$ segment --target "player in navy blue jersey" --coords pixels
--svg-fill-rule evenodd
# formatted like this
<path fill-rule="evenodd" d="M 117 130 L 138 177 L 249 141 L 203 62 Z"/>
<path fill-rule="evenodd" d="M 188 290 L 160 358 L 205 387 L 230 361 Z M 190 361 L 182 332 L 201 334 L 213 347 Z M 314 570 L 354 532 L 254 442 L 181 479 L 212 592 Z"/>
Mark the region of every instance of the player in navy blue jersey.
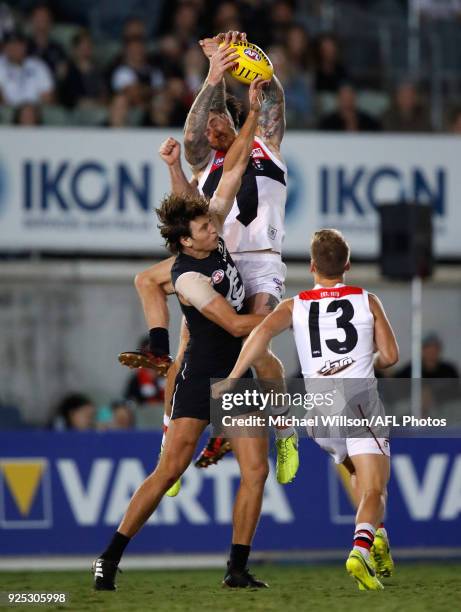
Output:
<path fill-rule="evenodd" d="M 95 588 L 99 590 L 114 590 L 116 572 L 122 555 L 131 538 L 139 531 L 154 511 L 167 491 L 186 470 L 193 456 L 198 439 L 210 421 L 210 378 L 228 376 L 241 349 L 242 341 L 265 316 L 257 314 L 245 314 L 243 282 L 223 240 L 219 235 L 240 185 L 242 175 L 248 163 L 261 106 L 261 90 L 265 82 L 258 79 L 249 87 L 250 111 L 241 132 L 226 155 L 222 178 L 211 200 L 201 196 L 180 196 L 172 194 L 164 198 L 157 212 L 160 222 L 160 229 L 168 247 L 176 256 L 164 263 L 162 285 L 167 293 L 176 292 L 187 323 L 189 339 L 182 364 L 175 380 L 172 418 L 161 457 L 155 470 L 136 491 L 119 526 L 107 548 L 93 564 Z M 267 587 L 265 583 L 256 579 L 248 572 L 247 565 L 251 544 L 260 514 L 264 486 L 268 471 L 268 438 L 262 437 L 234 437 L 232 446 L 241 471 L 241 482 L 234 504 L 232 545 L 224 584 L 229 587 Z"/>

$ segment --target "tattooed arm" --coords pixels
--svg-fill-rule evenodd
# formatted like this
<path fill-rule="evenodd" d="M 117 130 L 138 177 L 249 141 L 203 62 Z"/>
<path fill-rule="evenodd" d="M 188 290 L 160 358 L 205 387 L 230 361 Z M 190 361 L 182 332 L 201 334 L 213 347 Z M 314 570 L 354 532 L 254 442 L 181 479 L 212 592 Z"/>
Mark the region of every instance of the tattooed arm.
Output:
<path fill-rule="evenodd" d="M 258 125 L 257 135 L 261 137 L 264 142 L 278 151 L 284 135 L 285 127 L 285 100 L 283 88 L 280 82 L 274 74 L 269 86 L 264 91 L 264 100 Z"/>
<path fill-rule="evenodd" d="M 222 47 L 218 48 L 211 58 L 209 72 L 204 84 L 193 104 L 186 119 L 184 136 L 185 156 L 195 173 L 207 163 L 211 151 L 206 134 L 209 110 L 213 104 L 217 103 L 222 108 L 222 112 L 226 112 L 224 76 L 225 71 L 233 65 L 238 56 L 227 41 Z"/>

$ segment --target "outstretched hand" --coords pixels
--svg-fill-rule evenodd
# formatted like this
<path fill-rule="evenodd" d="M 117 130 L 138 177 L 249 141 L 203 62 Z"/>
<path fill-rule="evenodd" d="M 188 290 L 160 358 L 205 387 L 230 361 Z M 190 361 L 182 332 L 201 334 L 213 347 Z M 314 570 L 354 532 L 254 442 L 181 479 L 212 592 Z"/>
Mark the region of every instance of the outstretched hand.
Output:
<path fill-rule="evenodd" d="M 199 44 L 202 50 L 206 57 L 210 59 L 217 50 L 220 44 L 224 42 L 230 43 L 234 43 L 238 41 L 246 41 L 246 33 L 242 32 L 234 31 L 230 31 L 226 33 L 219 33 L 217 36 L 205 38 L 199 41 Z"/>
<path fill-rule="evenodd" d="M 230 47 L 230 42 L 226 40 L 223 45 L 217 48 L 210 60 L 210 66 L 208 76 L 208 82 L 212 85 L 216 85 L 220 83 L 226 71 L 234 66 L 239 57 L 234 48 Z"/>
<path fill-rule="evenodd" d="M 249 90 L 249 103 L 251 111 L 259 112 L 261 109 L 264 97 L 263 94 L 263 88 L 270 83 L 270 80 L 265 80 L 258 76 L 250 85 Z"/>

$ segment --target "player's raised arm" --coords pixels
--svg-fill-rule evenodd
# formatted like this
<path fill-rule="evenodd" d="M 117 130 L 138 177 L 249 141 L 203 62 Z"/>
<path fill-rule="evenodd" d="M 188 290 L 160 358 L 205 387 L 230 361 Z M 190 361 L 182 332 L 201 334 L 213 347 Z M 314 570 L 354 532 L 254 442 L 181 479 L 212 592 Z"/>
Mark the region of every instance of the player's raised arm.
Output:
<path fill-rule="evenodd" d="M 238 359 L 232 371 L 229 375 L 229 378 L 238 378 L 242 376 L 251 365 L 255 363 L 264 353 L 267 349 L 273 337 L 278 335 L 290 327 L 292 323 L 293 299 L 288 299 L 283 301 L 253 330 L 243 346 Z"/>
<path fill-rule="evenodd" d="M 221 295 L 211 286 L 209 277 L 197 272 L 188 271 L 180 275 L 176 281 L 175 288 L 177 295 L 184 304 L 193 306 L 204 316 L 227 331 L 230 334 L 235 337 L 243 337 L 247 335 L 264 319 L 264 315 L 238 314 L 225 298 Z"/>
<path fill-rule="evenodd" d="M 386 315 L 383 307 L 379 299 L 374 294 L 369 294 L 369 300 L 370 308 L 374 318 L 374 341 L 377 351 L 375 358 L 374 365 L 377 369 L 384 369 L 392 366 L 399 360 L 399 349 L 394 332 Z"/>
<path fill-rule="evenodd" d="M 283 86 L 274 74 L 269 86 L 264 93 L 264 101 L 260 115 L 257 134 L 263 139 L 265 143 L 278 151 L 284 135 L 286 122 L 285 119 L 285 99 Z"/>
<path fill-rule="evenodd" d="M 225 84 L 223 79 L 225 71 L 233 65 L 238 57 L 234 49 L 229 46 L 232 38 L 230 32 L 226 37 L 224 45 L 216 49 L 210 59 L 210 66 L 208 75 L 189 112 L 186 121 L 184 131 L 185 157 L 195 172 L 206 166 L 211 150 L 206 134 L 206 130 L 209 112 L 212 105 L 222 108 L 223 113 L 227 112 L 225 100 Z"/>
<path fill-rule="evenodd" d="M 241 185 L 241 180 L 247 166 L 252 149 L 259 116 L 261 111 L 263 95 L 262 88 L 269 85 L 269 81 L 258 78 L 251 83 L 249 90 L 249 99 L 250 109 L 246 120 L 237 137 L 232 144 L 224 159 L 223 173 L 210 203 L 210 211 L 218 231 L 221 231 L 225 220 L 231 209 Z"/>
<path fill-rule="evenodd" d="M 183 170 L 180 157 L 181 151 L 181 146 L 179 142 L 170 136 L 161 145 L 159 149 L 159 155 L 166 164 L 170 173 L 171 188 L 172 194 L 194 196 L 199 195 L 197 187 L 197 182 L 194 178 L 189 182 Z"/>

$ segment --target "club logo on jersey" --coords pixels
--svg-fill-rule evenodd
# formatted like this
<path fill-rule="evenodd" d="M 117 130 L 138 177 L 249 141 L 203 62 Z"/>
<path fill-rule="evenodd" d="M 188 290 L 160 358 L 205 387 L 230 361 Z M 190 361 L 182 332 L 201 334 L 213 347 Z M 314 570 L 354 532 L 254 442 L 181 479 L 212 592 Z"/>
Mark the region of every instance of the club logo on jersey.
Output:
<path fill-rule="evenodd" d="M 327 360 L 323 366 L 323 367 L 317 372 L 323 376 L 330 376 L 342 371 L 347 368 L 355 362 L 351 357 L 344 357 L 335 361 Z"/>
<path fill-rule="evenodd" d="M 268 227 L 268 236 L 271 240 L 275 240 L 275 239 L 277 235 L 277 229 L 270 225 Z"/>
<path fill-rule="evenodd" d="M 258 159 L 253 158 L 252 160 L 252 164 L 255 169 L 261 172 L 264 170 L 264 167 L 262 162 Z"/>
<path fill-rule="evenodd" d="M 256 61 L 260 61 L 261 60 L 261 56 L 255 50 L 247 48 L 247 49 L 244 50 L 244 54 L 248 56 L 251 59 Z"/>
<path fill-rule="evenodd" d="M 223 270 L 219 269 L 214 271 L 211 276 L 212 284 L 215 285 L 221 283 L 224 278 L 225 274 Z"/>

